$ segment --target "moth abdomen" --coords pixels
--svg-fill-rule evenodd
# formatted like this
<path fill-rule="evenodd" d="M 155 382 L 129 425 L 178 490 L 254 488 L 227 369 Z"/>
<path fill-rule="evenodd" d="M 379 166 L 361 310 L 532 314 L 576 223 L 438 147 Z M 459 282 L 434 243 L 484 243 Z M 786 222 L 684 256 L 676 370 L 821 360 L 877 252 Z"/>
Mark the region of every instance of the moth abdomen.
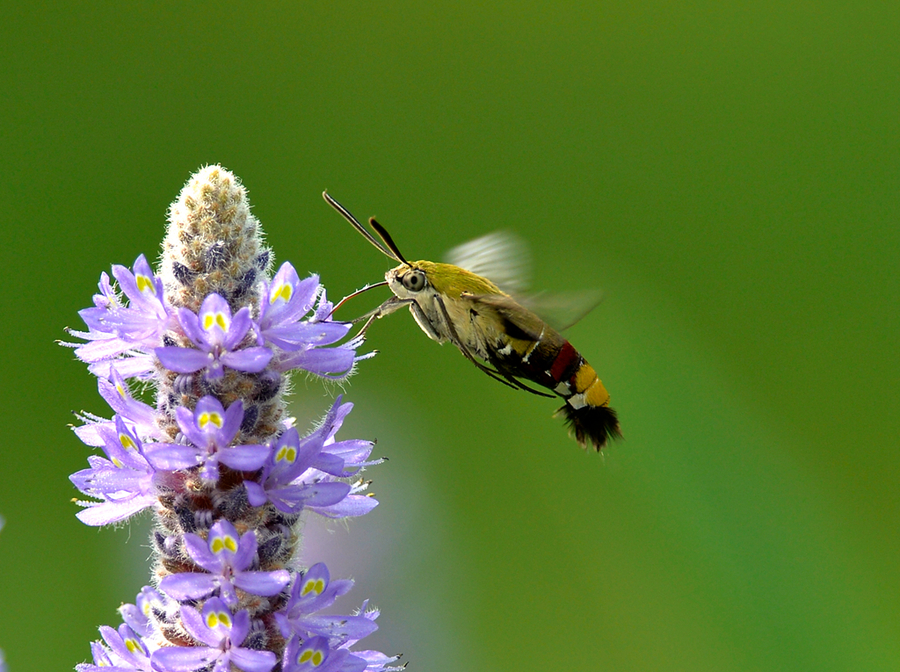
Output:
<path fill-rule="evenodd" d="M 619 425 L 615 411 L 609 407 L 610 395 L 592 367 L 584 358 L 569 342 L 565 341 L 558 353 L 549 372 L 557 383 L 554 391 L 567 401 L 556 414 L 565 418 L 576 441 L 584 448 L 590 443 L 599 453 L 609 440 L 621 436 Z"/>
<path fill-rule="evenodd" d="M 520 341 L 508 341 L 506 347 L 496 352 L 505 356 L 499 368 L 551 390 L 567 402 L 557 413 L 565 418 L 576 441 L 584 448 L 590 443 L 598 453 L 610 440 L 622 436 L 615 411 L 609 407 L 610 395 L 592 367 L 570 342 L 546 324 L 539 337 L 530 343 L 524 344 Z"/>

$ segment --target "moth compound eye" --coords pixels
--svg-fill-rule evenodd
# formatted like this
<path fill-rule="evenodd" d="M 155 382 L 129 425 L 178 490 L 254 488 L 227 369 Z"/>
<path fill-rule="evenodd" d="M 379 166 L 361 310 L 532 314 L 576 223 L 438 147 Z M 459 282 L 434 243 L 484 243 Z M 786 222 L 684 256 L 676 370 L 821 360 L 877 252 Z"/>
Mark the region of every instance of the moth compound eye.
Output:
<path fill-rule="evenodd" d="M 402 283 L 406 289 L 413 292 L 417 292 L 421 290 L 425 287 L 426 281 L 424 272 L 417 270 L 412 270 L 405 274 L 402 279 Z"/>

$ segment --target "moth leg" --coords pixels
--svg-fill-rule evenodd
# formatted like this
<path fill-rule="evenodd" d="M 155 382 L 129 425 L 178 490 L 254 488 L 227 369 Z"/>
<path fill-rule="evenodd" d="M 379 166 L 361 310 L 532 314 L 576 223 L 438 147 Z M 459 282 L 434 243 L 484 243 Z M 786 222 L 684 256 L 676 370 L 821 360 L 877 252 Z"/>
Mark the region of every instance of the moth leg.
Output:
<path fill-rule="evenodd" d="M 516 387 L 536 395 L 549 398 L 556 398 L 554 394 L 545 393 L 534 389 L 526 385 L 516 378 L 505 372 L 500 369 L 499 373 Z M 495 368 L 498 365 L 494 364 Z"/>
<path fill-rule="evenodd" d="M 365 321 L 364 325 L 356 335 L 355 338 L 364 335 L 367 330 L 374 320 L 387 316 L 408 304 L 416 305 L 414 299 L 400 299 L 395 296 L 385 302 L 373 310 L 365 314 L 350 321 L 353 325 Z"/>
<path fill-rule="evenodd" d="M 378 317 L 378 313 L 372 312 L 369 316 L 362 327 L 353 338 L 358 339 L 364 337 L 369 327 L 374 320 Z M 359 319 L 353 321 L 353 323 L 360 321 Z"/>
<path fill-rule="evenodd" d="M 437 296 L 436 301 L 440 309 L 446 324 L 449 335 L 449 339 L 460 351 L 463 355 L 479 369 L 494 379 L 514 389 L 518 386 L 511 383 L 504 379 L 509 377 L 484 365 L 475 358 L 459 337 L 446 309 L 442 297 Z"/>
<path fill-rule="evenodd" d="M 390 298 L 373 310 L 349 321 L 354 324 L 364 321 L 369 321 L 373 318 L 379 319 L 396 311 L 405 305 L 416 302 L 414 299 L 401 299 L 395 296 Z"/>
<path fill-rule="evenodd" d="M 446 340 L 438 332 L 426 314 L 414 299 L 408 299 L 410 302 L 410 309 L 414 314 L 416 321 L 422 330 L 433 340 L 440 343 Z"/>

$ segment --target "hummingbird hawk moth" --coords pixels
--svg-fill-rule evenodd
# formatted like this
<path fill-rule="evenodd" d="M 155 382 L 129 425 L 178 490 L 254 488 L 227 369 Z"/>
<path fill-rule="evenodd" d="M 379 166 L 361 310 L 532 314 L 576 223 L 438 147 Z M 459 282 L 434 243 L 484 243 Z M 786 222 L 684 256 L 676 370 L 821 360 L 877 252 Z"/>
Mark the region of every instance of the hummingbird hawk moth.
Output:
<path fill-rule="evenodd" d="M 598 452 L 612 439 L 621 436 L 617 415 L 609 405 L 610 396 L 592 366 L 559 332 L 488 278 L 458 265 L 425 261 L 407 261 L 385 228 L 372 217 L 368 222 L 380 238 L 380 242 L 345 208 L 325 191 L 322 196 L 364 237 L 383 254 L 400 264 L 386 272 L 385 281 L 369 285 L 347 297 L 343 301 L 374 287 L 387 285 L 394 295 L 373 311 L 353 321 L 368 320 L 365 329 L 373 319 L 386 316 L 405 306 L 428 337 L 440 343 L 449 341 L 482 372 L 506 385 L 542 396 L 552 397 L 525 384 L 523 380 L 550 390 L 566 402 L 556 413 L 566 420 L 575 439 L 584 448 L 589 444 Z"/>

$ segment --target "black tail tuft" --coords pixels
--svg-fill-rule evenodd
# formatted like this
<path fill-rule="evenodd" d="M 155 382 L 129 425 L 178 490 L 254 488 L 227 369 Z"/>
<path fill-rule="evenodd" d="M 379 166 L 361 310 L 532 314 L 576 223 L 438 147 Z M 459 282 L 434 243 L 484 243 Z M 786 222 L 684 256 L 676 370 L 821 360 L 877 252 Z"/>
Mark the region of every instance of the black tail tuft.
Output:
<path fill-rule="evenodd" d="M 576 410 L 567 403 L 557 411 L 556 416 L 563 416 L 570 429 L 570 433 L 582 448 L 586 448 L 589 441 L 596 451 L 600 452 L 609 440 L 622 437 L 615 411 L 607 406 L 585 406 Z"/>

